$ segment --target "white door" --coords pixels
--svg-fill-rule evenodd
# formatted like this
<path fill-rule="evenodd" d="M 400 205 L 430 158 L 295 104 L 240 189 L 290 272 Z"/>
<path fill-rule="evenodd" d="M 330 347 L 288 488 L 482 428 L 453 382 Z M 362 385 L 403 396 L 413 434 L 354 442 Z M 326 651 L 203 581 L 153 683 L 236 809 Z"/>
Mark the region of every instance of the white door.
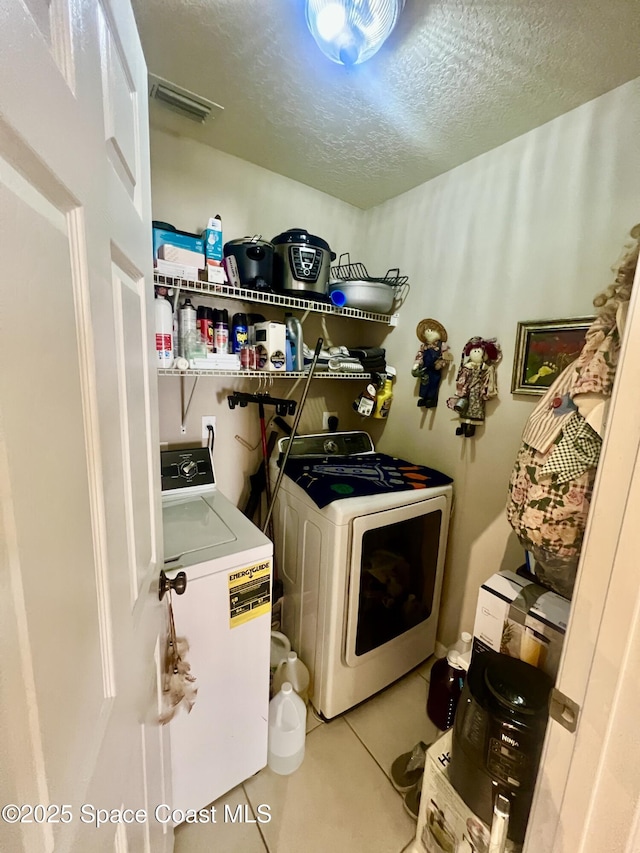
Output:
<path fill-rule="evenodd" d="M 581 707 L 575 734 L 554 721 L 549 724 L 524 853 L 637 853 L 640 848 L 640 396 L 638 392 L 638 366 L 640 362 L 640 267 L 636 275 L 612 402 L 611 415 L 603 449 L 557 685 L 558 689 Z"/>
<path fill-rule="evenodd" d="M 155 805 L 170 801 L 163 750 L 165 731 L 157 725 L 158 692 L 155 662 L 161 612 L 156 591 L 160 524 L 157 448 L 155 367 L 149 348 L 152 313 L 149 164 L 145 65 L 130 5 L 120 0 L 1 0 L 0 5 L 0 342 L 0 491 L 2 498 L 0 541 L 0 805 L 13 804 L 0 815 L 0 849 L 8 851 L 170 851 L 172 831 L 153 817 Z"/>

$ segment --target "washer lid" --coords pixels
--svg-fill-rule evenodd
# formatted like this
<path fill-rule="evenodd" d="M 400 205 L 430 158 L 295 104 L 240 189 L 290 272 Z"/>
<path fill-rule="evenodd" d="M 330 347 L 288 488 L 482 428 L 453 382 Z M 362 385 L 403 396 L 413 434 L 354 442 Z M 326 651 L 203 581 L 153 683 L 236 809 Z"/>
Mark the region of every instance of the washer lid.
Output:
<path fill-rule="evenodd" d="M 163 530 L 165 562 L 178 559 L 183 555 L 236 541 L 237 537 L 211 505 L 211 499 L 206 495 L 178 497 L 163 504 Z"/>

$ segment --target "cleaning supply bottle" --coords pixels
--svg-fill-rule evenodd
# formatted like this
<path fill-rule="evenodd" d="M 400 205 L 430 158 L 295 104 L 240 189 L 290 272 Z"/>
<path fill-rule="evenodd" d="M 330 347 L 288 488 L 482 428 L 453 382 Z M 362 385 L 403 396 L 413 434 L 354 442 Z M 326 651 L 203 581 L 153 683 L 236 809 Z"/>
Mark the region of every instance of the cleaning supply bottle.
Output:
<path fill-rule="evenodd" d="M 281 661 L 276 670 L 273 679 L 273 693 L 276 694 L 280 689 L 284 682 L 289 682 L 292 686 L 294 690 L 302 699 L 305 703 L 308 703 L 310 690 L 310 675 L 308 670 L 304 663 L 299 659 L 296 651 L 290 651 L 287 655 L 285 659 Z"/>
<path fill-rule="evenodd" d="M 445 731 L 453 726 L 456 710 L 464 684 L 466 676 L 466 672 L 460 659 L 460 653 L 457 646 L 450 648 L 445 658 L 438 659 L 432 667 L 430 676 L 427 703 L 427 714 L 432 722 L 440 729 Z"/>
<path fill-rule="evenodd" d="M 163 368 L 171 368 L 174 360 L 173 341 L 173 314 L 171 304 L 167 299 L 162 296 L 156 296 L 154 301 L 157 366 Z"/>
<path fill-rule="evenodd" d="M 201 338 L 204 342 L 208 353 L 213 352 L 213 309 L 207 306 L 198 306 L 197 311 L 197 325 Z"/>
<path fill-rule="evenodd" d="M 180 307 L 179 314 L 179 355 L 188 358 L 191 356 L 187 350 L 187 341 L 192 339 L 197 330 L 197 312 L 195 307 L 187 297 Z"/>
<path fill-rule="evenodd" d="M 304 368 L 303 351 L 303 337 L 302 326 L 299 320 L 290 313 L 288 311 L 285 315 L 285 321 L 287 337 L 291 344 L 291 350 L 292 370 L 301 372 Z"/>
<path fill-rule="evenodd" d="M 375 384 L 369 382 L 356 400 L 352 404 L 354 410 L 359 414 L 365 417 L 371 416 L 374 412 L 376 401 L 377 390 Z"/>
<path fill-rule="evenodd" d="M 233 353 L 239 354 L 242 348 L 248 344 L 248 321 L 246 313 L 237 313 L 233 315 L 232 322 L 231 348 Z"/>
<path fill-rule="evenodd" d="M 392 383 L 396 373 L 394 368 L 387 366 L 385 379 L 376 396 L 376 402 L 374 411 L 372 417 L 379 419 L 383 419 L 388 417 L 389 411 L 393 397 Z"/>
<path fill-rule="evenodd" d="M 273 630 L 271 632 L 270 659 L 270 680 L 269 697 L 273 698 L 273 678 L 279 664 L 284 661 L 291 650 L 291 645 L 289 640 L 283 633 Z"/>
<path fill-rule="evenodd" d="M 306 729 L 306 708 L 304 702 L 295 692 L 290 682 L 284 682 L 279 690 L 269 704 L 268 723 L 268 746 L 267 763 L 271 770 L 280 775 L 289 775 L 299 768 L 304 758 Z"/>
<path fill-rule="evenodd" d="M 214 309 L 214 353 L 228 353 L 229 338 L 228 317 L 228 311 L 225 309 Z"/>

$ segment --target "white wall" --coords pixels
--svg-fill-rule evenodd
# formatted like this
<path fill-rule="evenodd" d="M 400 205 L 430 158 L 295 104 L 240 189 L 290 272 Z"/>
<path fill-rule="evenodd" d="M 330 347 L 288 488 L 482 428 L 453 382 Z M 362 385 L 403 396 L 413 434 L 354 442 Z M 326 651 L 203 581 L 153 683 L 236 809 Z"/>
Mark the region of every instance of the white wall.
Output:
<path fill-rule="evenodd" d="M 364 261 L 373 268 L 398 263 L 411 280 L 411 295 L 400 313 L 400 325 L 387 340 L 389 358 L 399 369 L 394 405 L 379 448 L 440 468 L 455 479 L 457 501 L 452 528 L 439 635 L 440 642 L 451 643 L 459 630 L 472 627 L 478 586 L 496 569 L 518 567 L 523 555 L 504 515 L 507 487 L 523 426 L 537 399 L 511 395 L 510 390 L 517 322 L 592 314 L 592 297 L 612 280 L 611 267 L 618 258 L 631 226 L 640 220 L 640 78 L 605 95 L 521 137 L 364 214 L 367 243 Z M 487 421 L 472 440 L 455 436 L 456 419 L 444 403 L 452 390 L 462 347 L 471 336 L 497 337 L 505 355 L 498 370 L 499 400 L 489 404 Z M 414 331 L 419 318 L 433 316 L 446 326 L 456 363 L 441 388 L 439 408 L 427 412 L 416 407 L 417 383 L 409 373 L 419 343 Z"/>
<path fill-rule="evenodd" d="M 362 220 L 361 210 L 304 185 L 196 142 L 151 129 L 152 206 L 154 219 L 169 222 L 179 229 L 200 233 L 210 217 L 219 213 L 223 219 L 224 241 L 248 235 L 261 234 L 268 240 L 290 227 L 301 227 L 324 238 L 338 254 L 348 251 L 357 259 Z M 181 380 L 176 377 L 159 377 L 160 437 L 162 442 L 200 443 L 202 415 L 215 415 L 217 419 L 216 473 L 221 490 L 235 503 L 243 501 L 247 493 L 247 474 L 255 471 L 260 461 L 260 435 L 257 406 L 229 411 L 225 397 L 234 389 L 257 392 L 257 383 L 247 380 L 203 377 L 198 381 L 185 423 L 186 435 L 181 434 Z M 323 411 L 341 411 L 340 428 L 355 428 L 359 420 L 351 408 L 351 400 L 365 384 L 361 381 L 318 381 L 312 386 L 300 424 L 301 432 L 321 431 Z M 313 348 L 320 333 L 335 344 L 378 345 L 388 330 L 386 326 L 328 317 L 324 326 L 319 315 L 310 315 L 304 326 L 305 342 Z M 294 388 L 292 381 L 280 380 L 270 390 L 272 396 L 300 398 L 301 384 Z M 248 309 L 227 299 L 217 301 L 196 297 L 193 304 L 208 304 L 228 309 L 230 313 Z M 272 320 L 283 321 L 283 311 L 268 306 L 252 307 Z M 194 379 L 184 380 L 184 394 L 188 400 Z M 257 449 L 250 453 L 236 438 L 236 434 Z"/>
<path fill-rule="evenodd" d="M 400 313 L 400 326 L 386 337 L 386 327 L 330 319 L 326 325 L 334 343 L 384 344 L 398 373 L 393 406 L 387 424 L 362 423 L 350 409 L 361 382 L 315 382 L 301 425 L 303 432 L 321 429 L 321 410 L 339 408 L 342 428 L 369 428 L 379 449 L 439 468 L 455 478 L 456 506 L 451 532 L 439 640 L 449 644 L 460 629 L 472 627 L 478 587 L 495 569 L 519 566 L 523 554 L 505 519 L 507 482 L 519 445 L 522 428 L 534 403 L 509 393 L 517 322 L 591 314 L 593 296 L 611 281 L 611 265 L 616 261 L 630 227 L 640 219 L 640 78 L 446 174 L 369 211 L 361 211 L 307 187 L 200 144 L 151 131 L 153 216 L 185 230 L 199 230 L 210 215 L 222 214 L 226 239 L 259 232 L 269 239 L 288 227 L 301 226 L 326 238 L 336 252 L 349 251 L 373 273 L 397 266 L 410 277 L 411 293 Z M 220 428 L 216 461 L 220 487 L 235 501 L 243 494 L 246 475 L 258 463 L 258 450 L 250 454 L 233 438 L 237 433 L 255 445 L 259 438 L 256 410 L 228 411 L 225 398 L 235 380 L 202 379 L 195 392 L 184 438 L 180 434 L 180 382 L 172 377 L 160 380 L 160 428 L 162 441 L 199 440 L 201 414 L 218 414 Z M 455 437 L 456 421 L 444 403 L 452 388 L 463 344 L 474 334 L 498 338 L 505 356 L 498 370 L 499 399 L 488 405 L 488 420 L 472 440 Z M 416 408 L 417 382 L 409 374 L 418 344 L 414 331 L 419 318 L 433 316 L 445 324 L 456 361 L 442 387 L 438 409 L 427 411 Z M 316 315 L 305 324 L 306 343 L 313 344 L 322 327 Z M 282 380 L 271 392 L 285 397 L 292 387 Z"/>

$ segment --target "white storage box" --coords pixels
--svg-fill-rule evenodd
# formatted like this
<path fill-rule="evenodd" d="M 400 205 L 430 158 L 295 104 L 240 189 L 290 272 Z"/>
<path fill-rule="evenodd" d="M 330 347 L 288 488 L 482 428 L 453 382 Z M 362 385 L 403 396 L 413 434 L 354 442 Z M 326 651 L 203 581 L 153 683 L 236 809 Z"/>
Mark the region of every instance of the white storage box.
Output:
<path fill-rule="evenodd" d="M 540 668 L 552 678 L 556 677 L 570 610 L 570 602 L 553 592 L 510 571 L 502 571 L 492 576 L 480 587 L 474 626 L 473 654 L 489 649 L 520 659 Z"/>
<path fill-rule="evenodd" d="M 426 758 L 416 835 L 411 851 L 415 853 L 474 853 L 481 850 L 486 851 L 489 845 L 490 828 L 472 812 L 455 790 L 448 779 L 447 770 L 450 760 L 452 733 L 450 729 L 428 749 Z M 523 848 L 507 840 L 506 849 L 509 853 L 516 853 Z"/>
<path fill-rule="evenodd" d="M 198 267 L 170 262 L 161 259 L 157 259 L 155 268 L 157 273 L 172 277 L 194 280 L 198 280 L 199 271 Z"/>

